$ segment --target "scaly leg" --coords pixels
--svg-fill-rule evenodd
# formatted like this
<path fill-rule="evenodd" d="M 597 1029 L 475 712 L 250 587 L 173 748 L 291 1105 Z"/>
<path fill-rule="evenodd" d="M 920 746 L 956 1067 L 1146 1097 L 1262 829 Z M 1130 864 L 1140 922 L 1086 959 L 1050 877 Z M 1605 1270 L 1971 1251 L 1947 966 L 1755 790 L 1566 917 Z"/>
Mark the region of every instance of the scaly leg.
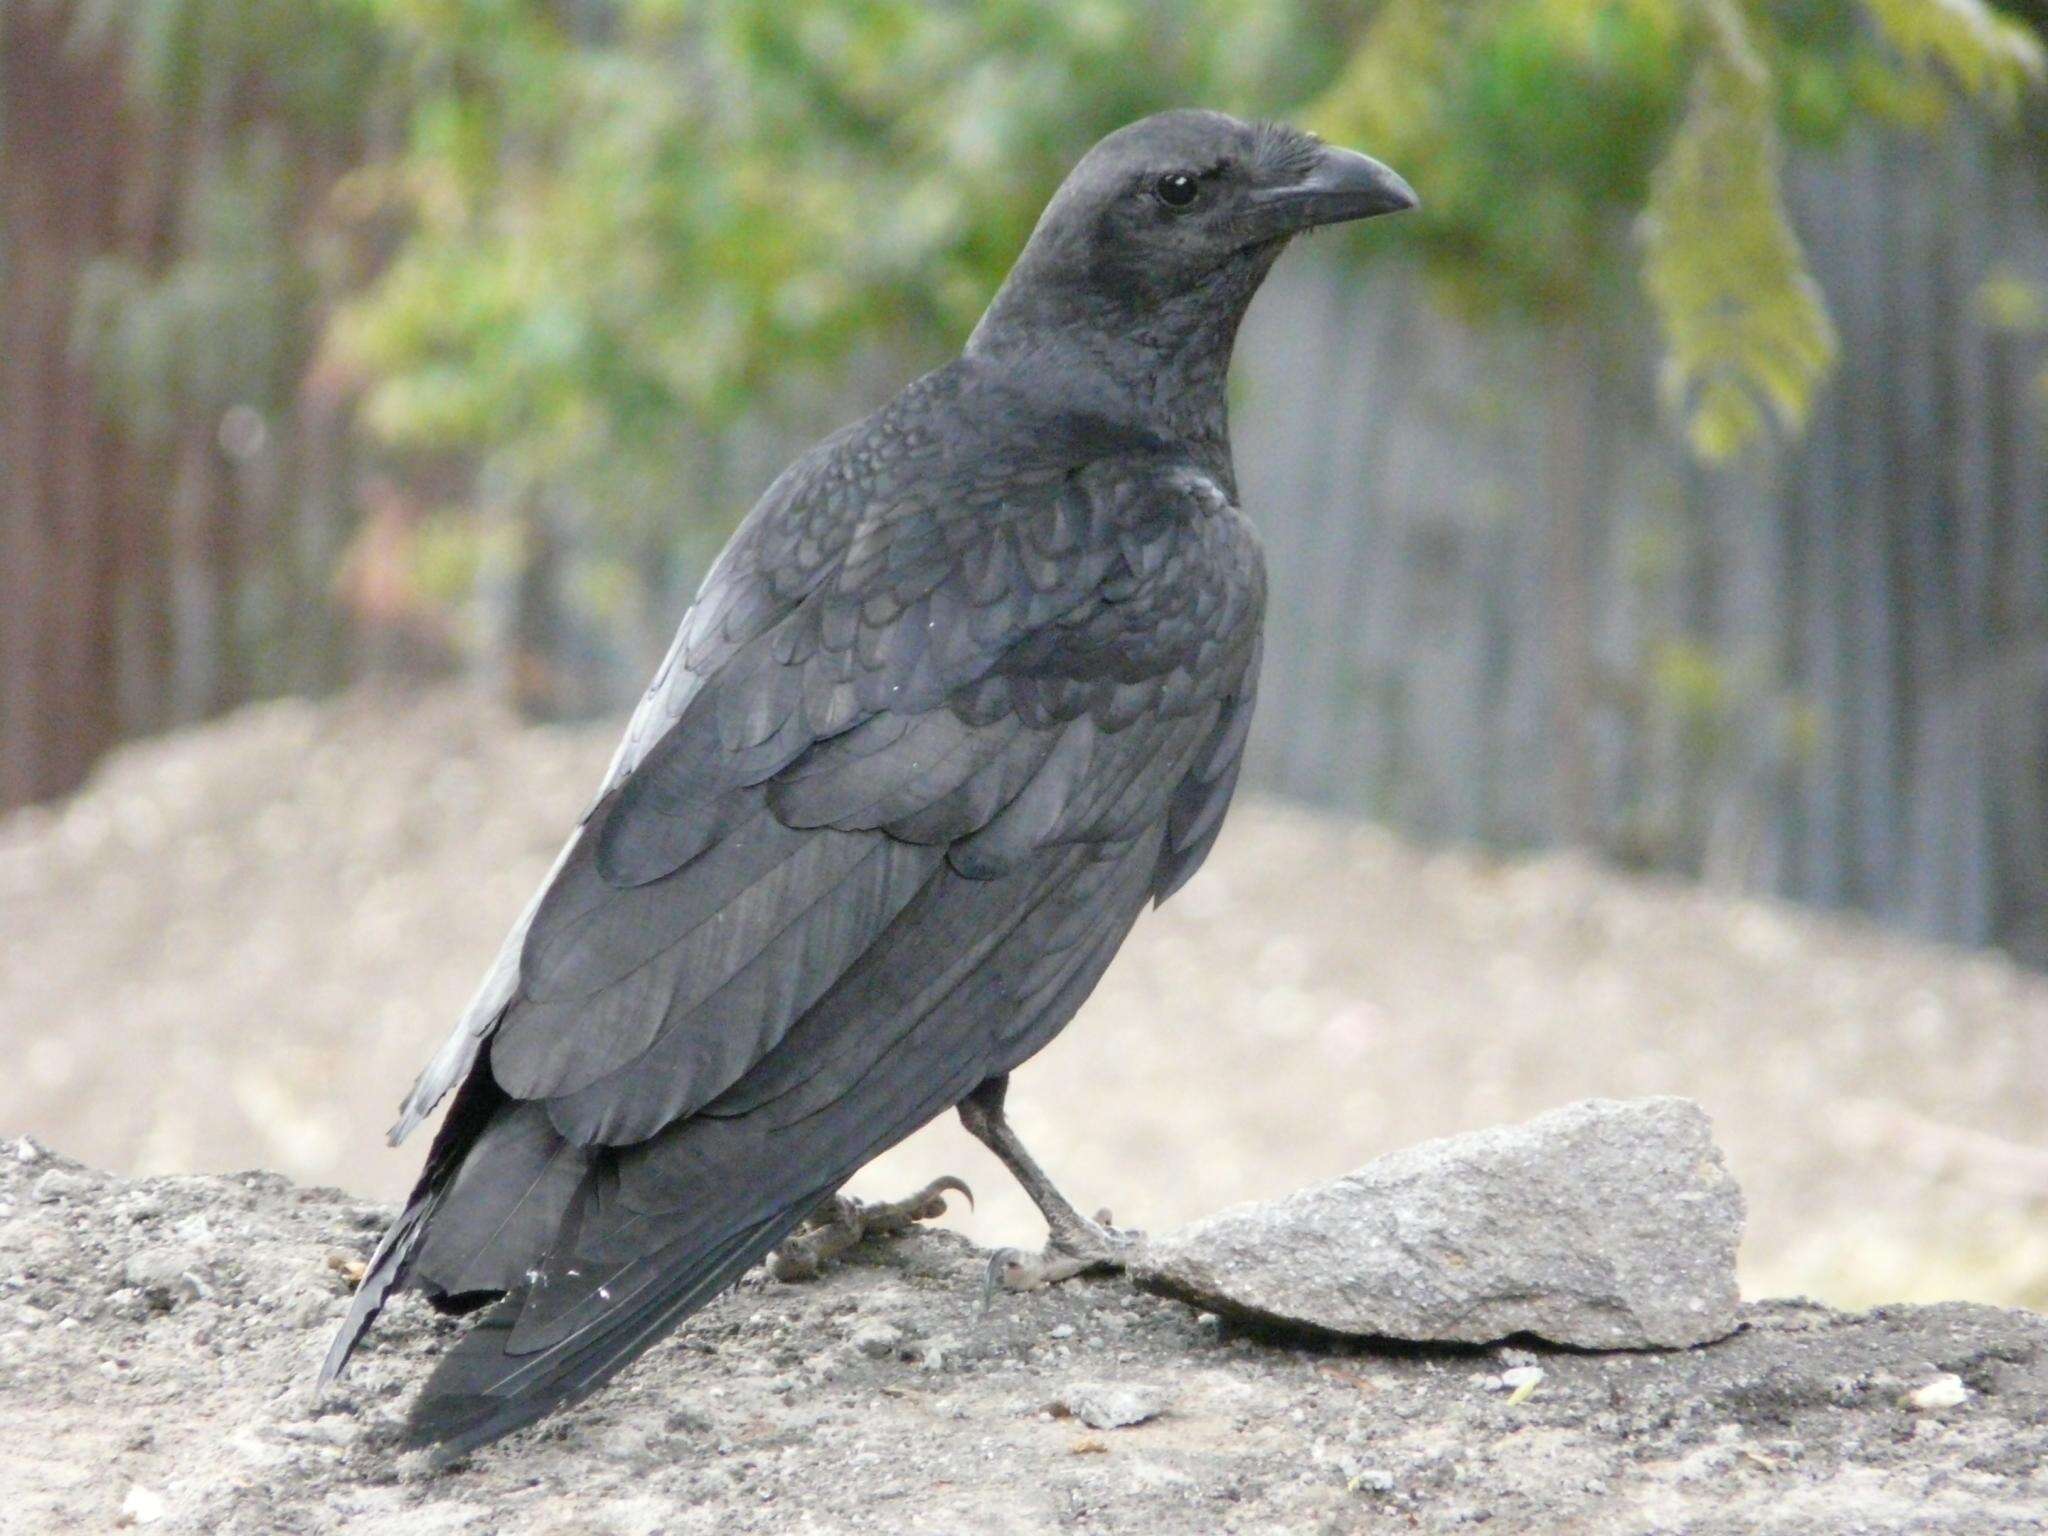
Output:
<path fill-rule="evenodd" d="M 988 1080 L 958 1106 L 964 1127 L 1006 1166 L 1049 1223 L 1049 1241 L 1043 1254 L 1034 1257 L 1012 1248 L 993 1253 L 984 1286 L 984 1303 L 997 1285 L 1013 1290 L 1027 1290 L 1061 1281 L 1088 1271 L 1123 1269 L 1129 1253 L 1142 1239 L 1143 1233 L 1120 1231 L 1110 1226 L 1110 1212 L 1102 1211 L 1092 1220 L 1080 1214 L 1055 1186 L 1021 1142 L 1003 1113 L 1008 1076 Z"/>

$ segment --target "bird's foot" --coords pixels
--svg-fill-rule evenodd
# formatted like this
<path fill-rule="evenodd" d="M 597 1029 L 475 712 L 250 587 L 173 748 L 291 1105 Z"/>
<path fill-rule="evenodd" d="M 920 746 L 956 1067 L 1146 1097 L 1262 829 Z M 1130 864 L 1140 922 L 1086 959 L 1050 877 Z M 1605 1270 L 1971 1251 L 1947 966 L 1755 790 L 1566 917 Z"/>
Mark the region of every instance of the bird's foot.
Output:
<path fill-rule="evenodd" d="M 1070 1222 L 1063 1222 L 1051 1233 L 1046 1248 L 1035 1256 L 1014 1248 L 1001 1248 L 991 1255 L 984 1278 L 982 1303 L 985 1310 L 997 1289 L 1015 1292 L 1035 1290 L 1085 1274 L 1122 1271 L 1144 1239 L 1143 1231 L 1118 1229 L 1111 1225 L 1111 1212 L 1102 1209 L 1093 1221 L 1075 1215 Z"/>
<path fill-rule="evenodd" d="M 972 1207 L 975 1198 L 964 1180 L 944 1175 L 902 1201 L 868 1203 L 837 1194 L 818 1206 L 796 1233 L 773 1249 L 766 1264 L 771 1278 L 791 1284 L 815 1278 L 828 1261 L 841 1257 L 870 1236 L 893 1237 L 946 1213 L 945 1193 L 958 1191 Z"/>

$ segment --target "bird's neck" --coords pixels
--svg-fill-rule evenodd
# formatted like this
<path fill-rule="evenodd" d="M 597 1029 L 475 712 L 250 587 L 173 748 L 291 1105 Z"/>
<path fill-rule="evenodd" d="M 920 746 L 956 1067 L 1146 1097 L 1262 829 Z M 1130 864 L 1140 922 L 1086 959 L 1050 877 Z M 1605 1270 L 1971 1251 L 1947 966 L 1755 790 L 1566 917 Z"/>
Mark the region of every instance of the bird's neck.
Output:
<path fill-rule="evenodd" d="M 998 293 L 968 342 L 965 355 L 977 364 L 1000 370 L 1007 383 L 1180 447 L 1235 494 L 1228 433 L 1227 379 L 1237 331 L 1252 297 L 1272 262 L 1269 257 L 1233 264 L 1177 291 L 1139 302 L 1127 289 L 1047 281 L 1021 264 Z"/>

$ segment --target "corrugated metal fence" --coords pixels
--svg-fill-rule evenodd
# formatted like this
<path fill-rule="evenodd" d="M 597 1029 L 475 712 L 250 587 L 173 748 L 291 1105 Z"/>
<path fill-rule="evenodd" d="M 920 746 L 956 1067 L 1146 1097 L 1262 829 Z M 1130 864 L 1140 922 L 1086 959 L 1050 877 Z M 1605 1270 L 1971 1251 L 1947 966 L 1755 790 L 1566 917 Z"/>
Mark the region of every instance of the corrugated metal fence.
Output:
<path fill-rule="evenodd" d="M 1264 787 L 1377 816 L 1422 834 L 1514 847 L 1578 841 L 1628 860 L 1827 904 L 1861 907 L 1921 933 L 2048 954 L 2048 404 L 2045 338 L 1994 320 L 1995 298 L 2048 285 L 2048 200 L 2036 151 L 1957 130 L 1943 145 L 1868 142 L 1793 167 L 1793 205 L 1841 333 L 1842 364 L 1803 441 L 1712 472 L 1690 463 L 1653 398 L 1648 318 L 1561 335 L 1469 330 L 1431 306 L 1402 273 L 1348 271 L 1327 255 L 1284 265 L 1257 307 L 1242 350 L 1236 437 L 1246 503 L 1267 535 L 1275 600 L 1252 771 Z"/>

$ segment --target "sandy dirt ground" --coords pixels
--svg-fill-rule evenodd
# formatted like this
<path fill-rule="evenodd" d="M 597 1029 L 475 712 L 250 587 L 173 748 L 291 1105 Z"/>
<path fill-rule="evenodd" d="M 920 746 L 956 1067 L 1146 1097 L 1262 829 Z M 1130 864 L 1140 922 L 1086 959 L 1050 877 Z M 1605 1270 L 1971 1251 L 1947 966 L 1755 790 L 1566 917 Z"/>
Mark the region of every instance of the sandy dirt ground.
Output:
<path fill-rule="evenodd" d="M 1161 1228 L 1239 1199 L 1278 1194 L 1418 1139 L 1524 1117 L 1578 1097 L 1681 1093 L 1705 1104 L 1751 1204 L 1744 1282 L 1751 1295 L 1805 1292 L 1843 1304 L 1956 1297 L 2048 1304 L 2048 980 L 1995 956 L 1913 944 L 1858 922 L 1607 872 L 1570 856 L 1504 861 L 1468 851 L 1422 851 L 1380 831 L 1248 798 L 1201 876 L 1138 930 L 1075 1026 L 1017 1077 L 1010 1099 L 1019 1128 L 1074 1197 L 1131 1225 Z M 404 1189 L 422 1148 L 382 1144 L 397 1099 L 448 1026 L 595 783 L 616 727 L 524 728 L 465 694 L 363 692 L 329 704 L 282 702 L 124 751 L 74 800 L 0 824 L 0 1127 L 124 1173 L 260 1167 L 384 1200 Z M 920 1134 L 863 1175 L 855 1190 L 887 1196 L 949 1171 L 972 1182 L 982 1204 L 959 1224 L 978 1242 L 1036 1243 L 1042 1228 L 998 1168 L 949 1121 Z"/>
<path fill-rule="evenodd" d="M 393 1444 L 406 1402 L 454 1327 L 409 1298 L 393 1309 L 338 1390 L 316 1398 L 311 1376 L 345 1300 L 339 1267 L 364 1256 L 388 1210 L 262 1174 L 120 1182 L 14 1141 L 0 1143 L 0 1532 L 18 1536 L 96 1536 L 125 1527 L 184 1536 L 452 1536 L 723 1536 L 728 1533 L 1028 1536 L 1064 1531 L 1136 1536 L 1459 1536 L 1477 1530 L 1575 1536 L 2038 1536 L 2048 1493 L 2048 1319 L 1978 1306 L 1893 1307 L 1850 1318 L 1801 1302 L 1752 1305 L 1735 1336 L 1701 1349 L 1642 1352 L 1371 1348 L 1245 1335 L 1109 1278 L 977 1304 L 981 1256 L 950 1232 L 873 1245 L 806 1286 L 772 1285 L 757 1272 L 590 1401 L 438 1473 Z"/>

